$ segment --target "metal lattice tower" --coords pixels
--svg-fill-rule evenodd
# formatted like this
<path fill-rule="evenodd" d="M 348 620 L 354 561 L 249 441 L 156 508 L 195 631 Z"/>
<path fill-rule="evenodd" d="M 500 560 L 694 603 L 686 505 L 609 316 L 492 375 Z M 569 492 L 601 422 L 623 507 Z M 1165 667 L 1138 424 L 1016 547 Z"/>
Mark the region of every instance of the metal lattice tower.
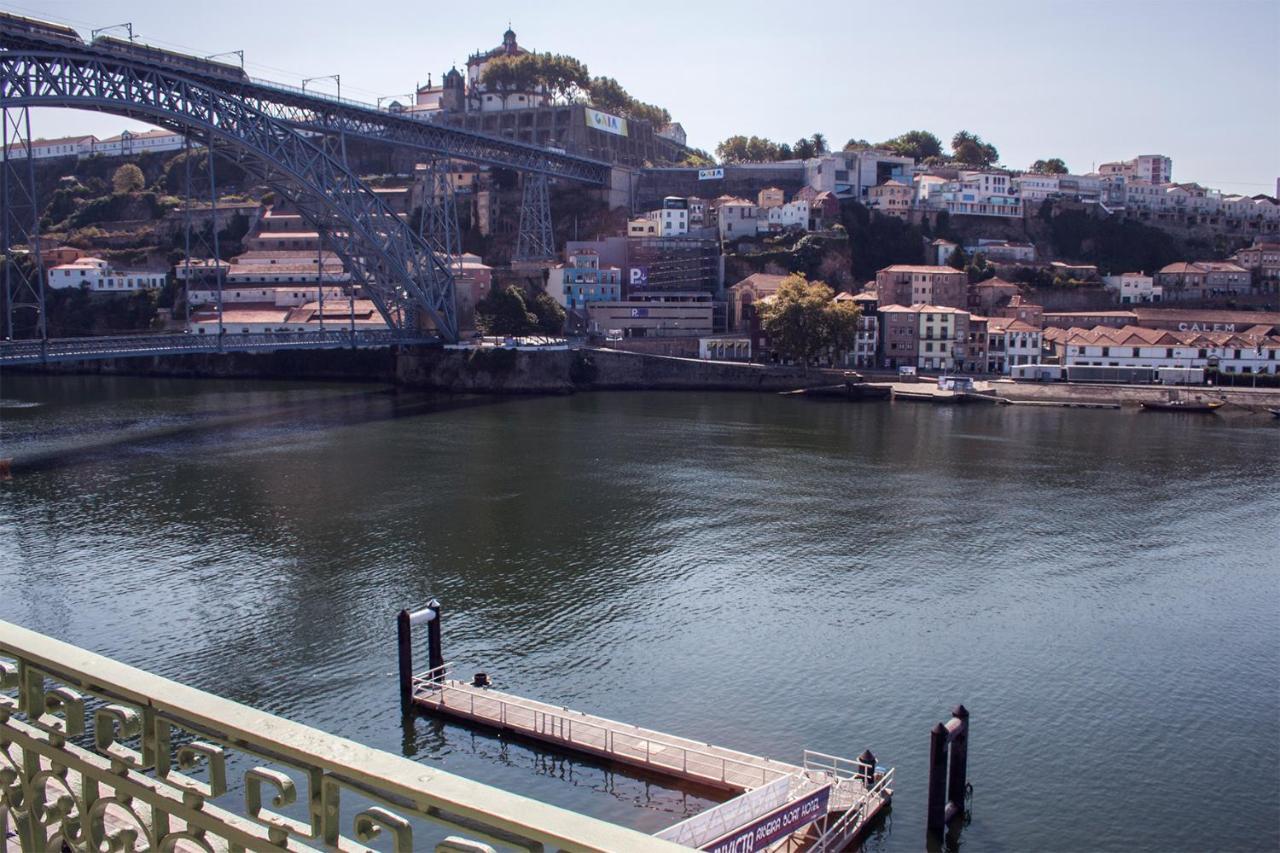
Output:
<path fill-rule="evenodd" d="M 3 265 L 3 278 L 5 301 L 4 335 L 10 339 L 25 336 L 46 340 L 45 282 L 39 235 L 40 212 L 31 143 L 29 110 L 25 107 L 13 108 L 6 106 L 0 110 L 0 158 L 0 261 Z M 20 312 L 34 312 L 34 323 L 27 327 Z M 25 261 L 19 261 L 17 249 L 25 246 Z"/>
<path fill-rule="evenodd" d="M 439 158 L 427 162 L 421 189 L 422 193 L 421 217 L 419 221 L 420 237 L 447 261 L 456 276 L 460 265 L 461 237 L 457 215 L 455 191 L 450 175 L 450 160 Z"/>
<path fill-rule="evenodd" d="M 546 174 L 539 173 L 526 173 L 523 178 L 523 189 L 517 242 L 512 260 L 519 262 L 554 260 L 555 250 Z"/>

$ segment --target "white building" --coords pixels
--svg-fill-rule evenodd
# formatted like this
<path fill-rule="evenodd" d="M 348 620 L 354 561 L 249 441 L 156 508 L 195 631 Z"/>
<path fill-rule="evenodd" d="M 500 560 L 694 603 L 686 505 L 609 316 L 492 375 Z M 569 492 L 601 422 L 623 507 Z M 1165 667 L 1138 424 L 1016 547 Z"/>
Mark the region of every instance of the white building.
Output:
<path fill-rule="evenodd" d="M 146 271 L 113 270 L 105 260 L 94 257 L 83 257 L 73 262 L 51 267 L 48 271 L 48 284 L 51 289 L 84 288 L 95 293 L 128 293 L 163 288 L 166 280 L 166 274 Z"/>
<path fill-rule="evenodd" d="M 810 209 L 807 201 L 801 199 L 770 207 L 761 211 L 757 221 L 757 230 L 762 233 L 767 232 L 775 232 L 793 229 L 805 230 L 808 226 Z"/>
<path fill-rule="evenodd" d="M 645 218 L 657 224 L 657 236 L 666 237 L 687 235 L 689 230 L 689 216 L 688 201 L 684 198 L 672 196 L 663 199 L 663 205 L 660 209 L 647 212 Z"/>
<path fill-rule="evenodd" d="M 1063 365 L 1161 368 L 1166 367 L 1202 368 L 1215 367 L 1223 373 L 1240 374 L 1264 373 L 1276 375 L 1280 372 L 1280 337 L 1250 330 L 1240 333 L 1216 332 L 1186 332 L 1150 329 L 1130 326 L 1120 328 L 1097 326 L 1092 328 L 1049 329 L 1045 334 Z"/>
<path fill-rule="evenodd" d="M 987 320 L 987 371 L 1009 375 L 1012 366 L 1040 363 L 1042 355 L 1042 330 L 1023 321 L 1011 318 L 992 317 Z"/>
<path fill-rule="evenodd" d="M 31 142 L 31 154 L 33 160 L 63 157 L 74 157 L 81 159 L 89 156 L 93 151 L 93 146 L 97 140 L 91 135 L 62 137 L 54 139 L 38 139 Z M 10 145 L 7 151 L 0 149 L 0 159 L 7 157 L 15 159 L 25 159 L 27 149 L 18 145 Z"/>
<path fill-rule="evenodd" d="M 745 236 L 755 236 L 758 232 L 757 222 L 758 206 L 752 202 L 739 198 L 721 197 L 716 205 L 719 236 L 722 241 L 730 241 Z"/>
<path fill-rule="evenodd" d="M 988 261 L 1004 263 L 1030 263 L 1036 261 L 1036 249 L 1035 244 L 987 238 L 978 238 L 976 242 L 965 245 L 965 252 L 971 256 L 981 252 Z"/>
<path fill-rule="evenodd" d="M 911 171 L 914 165 L 914 159 L 874 149 L 866 149 L 858 151 L 834 152 L 804 161 L 806 184 L 816 190 L 829 192 L 840 198 L 866 199 L 870 189 L 892 178 L 905 184 L 911 184 Z"/>
<path fill-rule="evenodd" d="M 91 153 L 102 156 L 131 156 L 147 152 L 158 152 L 180 150 L 184 145 L 184 137 L 180 134 L 165 130 L 155 129 L 138 133 L 125 131 L 118 135 L 93 142 Z"/>
<path fill-rule="evenodd" d="M 1099 166 L 1098 173 L 1103 176 L 1119 175 L 1131 181 L 1136 180 L 1154 184 L 1170 183 L 1172 179 L 1172 159 L 1164 155 L 1152 154 L 1150 155 L 1140 155 L 1133 160 L 1104 163 Z"/>
<path fill-rule="evenodd" d="M 1121 274 L 1102 277 L 1106 287 L 1117 294 L 1122 304 L 1157 303 L 1162 300 L 1163 288 L 1155 284 L 1154 276 L 1147 275 L 1141 272 L 1129 272 Z"/>
<path fill-rule="evenodd" d="M 952 215 L 990 216 L 1012 218 L 1021 218 L 1023 214 L 1023 204 L 1014 181 L 1007 173 L 991 171 L 963 171 L 955 181 L 948 181 L 938 190 L 932 191 L 928 201 L 931 206 L 947 210 Z"/>

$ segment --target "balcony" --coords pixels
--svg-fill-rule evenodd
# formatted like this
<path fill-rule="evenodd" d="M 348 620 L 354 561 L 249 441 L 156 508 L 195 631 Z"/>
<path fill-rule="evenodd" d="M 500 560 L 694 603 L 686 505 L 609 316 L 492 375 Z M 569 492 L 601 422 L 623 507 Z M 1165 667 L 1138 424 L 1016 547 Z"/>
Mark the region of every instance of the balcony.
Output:
<path fill-rule="evenodd" d="M 288 849 L 396 850 L 491 851 L 494 846 L 592 851 L 685 849 L 654 837 L 484 785 L 179 684 L 0 620 L 0 837 L 24 850 L 93 849 L 190 851 Z"/>

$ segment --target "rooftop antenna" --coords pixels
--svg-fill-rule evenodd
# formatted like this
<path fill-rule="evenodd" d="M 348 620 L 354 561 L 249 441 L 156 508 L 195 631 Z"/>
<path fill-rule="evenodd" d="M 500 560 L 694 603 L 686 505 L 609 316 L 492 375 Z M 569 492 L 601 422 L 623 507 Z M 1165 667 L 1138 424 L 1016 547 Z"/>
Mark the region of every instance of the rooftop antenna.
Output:
<path fill-rule="evenodd" d="M 131 42 L 136 41 L 131 22 L 127 22 L 91 30 L 91 39 L 96 39 L 99 34 L 115 29 L 123 28 L 127 29 L 128 35 L 128 40 Z"/>

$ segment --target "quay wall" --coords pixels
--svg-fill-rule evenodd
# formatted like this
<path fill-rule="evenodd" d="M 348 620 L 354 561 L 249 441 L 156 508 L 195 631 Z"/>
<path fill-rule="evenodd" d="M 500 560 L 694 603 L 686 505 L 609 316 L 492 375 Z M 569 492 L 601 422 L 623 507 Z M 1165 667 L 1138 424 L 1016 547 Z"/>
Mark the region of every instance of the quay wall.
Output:
<path fill-rule="evenodd" d="M 258 353 L 196 353 L 113 359 L 62 362 L 45 365 L 4 368 L 5 371 L 62 374 L 90 374 L 188 378 L 296 379 L 365 382 L 392 382 L 395 375 L 395 355 L 386 349 L 334 349 L 330 350 L 301 350 Z"/>
<path fill-rule="evenodd" d="M 409 387 L 484 393 L 569 393 L 581 390 L 692 390 L 779 391 L 830 383 L 830 378 L 815 370 L 806 375 L 801 369 L 672 357 L 599 349 L 541 351 L 519 350 L 459 350 L 423 349 L 403 351 L 399 357 L 397 383 Z"/>
<path fill-rule="evenodd" d="M 270 353 L 187 354 L 58 363 L 5 369 L 17 372 L 118 375 L 183 378 L 315 380 L 387 383 L 410 388 L 469 393 L 516 394 L 560 394 L 591 390 L 722 390 L 771 392 L 832 383 L 830 375 L 815 369 L 806 374 L 799 369 L 591 349 L 568 350 L 447 349 L 436 347 L 407 347 L 395 352 L 383 349 L 286 351 Z"/>
<path fill-rule="evenodd" d="M 1068 383 L 992 382 L 991 393 L 1002 398 L 1017 401 L 1032 401 L 1076 403 L 1106 403 L 1136 406 L 1143 401 L 1156 402 L 1168 399 L 1170 387 L 1177 387 L 1184 396 L 1194 397 L 1200 395 L 1210 399 L 1225 399 L 1230 405 L 1219 411 L 1226 412 L 1233 407 L 1259 411 L 1271 408 L 1280 408 L 1280 389 L 1219 386 L 1169 386 L 1103 385 Z"/>

